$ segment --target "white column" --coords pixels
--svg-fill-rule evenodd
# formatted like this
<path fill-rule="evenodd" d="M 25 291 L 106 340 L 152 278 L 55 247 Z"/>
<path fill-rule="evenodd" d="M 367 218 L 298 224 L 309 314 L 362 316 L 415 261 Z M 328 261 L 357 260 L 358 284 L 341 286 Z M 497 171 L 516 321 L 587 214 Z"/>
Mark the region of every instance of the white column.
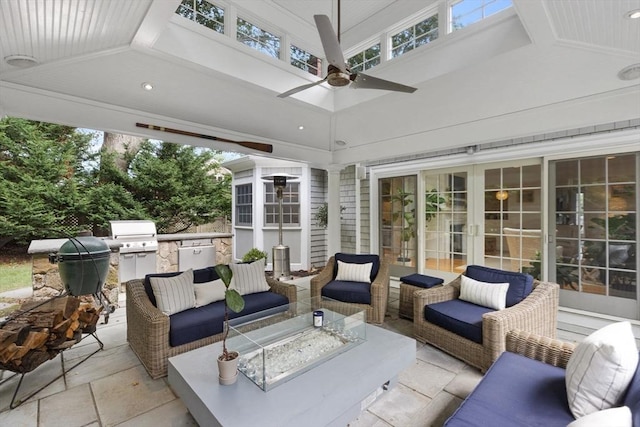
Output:
<path fill-rule="evenodd" d="M 328 173 L 328 201 L 327 250 L 328 258 L 341 250 L 341 231 L 340 208 L 340 168 L 336 166 L 335 168 L 329 168 Z"/>

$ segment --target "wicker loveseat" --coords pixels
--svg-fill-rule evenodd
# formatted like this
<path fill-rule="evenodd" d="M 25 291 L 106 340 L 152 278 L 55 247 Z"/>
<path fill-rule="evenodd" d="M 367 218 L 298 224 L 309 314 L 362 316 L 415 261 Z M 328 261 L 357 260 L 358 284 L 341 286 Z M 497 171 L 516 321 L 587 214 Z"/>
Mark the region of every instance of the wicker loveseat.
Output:
<path fill-rule="evenodd" d="M 576 347 L 575 344 L 514 329 L 506 334 L 506 350 L 491 367 L 480 382 L 451 417 L 444 423 L 445 427 L 489 426 L 501 427 L 526 426 L 564 427 L 575 421 L 569 404 L 565 377 L 567 365 Z M 635 374 L 623 396 L 616 406 L 627 406 L 632 414 L 632 423 L 634 427 L 640 427 L 640 365 L 635 368 Z M 581 425 L 599 426 L 622 425 L 607 416 L 607 421 L 592 421 Z M 602 384 L 606 386 L 607 382 L 603 379 Z"/>
<path fill-rule="evenodd" d="M 318 297 L 325 296 L 329 298 L 353 304 L 359 306 L 366 311 L 366 318 L 368 323 L 380 324 L 384 322 L 387 306 L 389 291 L 389 267 L 388 262 L 372 254 L 354 254 L 339 253 L 331 257 L 323 270 L 310 281 L 311 297 Z M 370 283 L 336 280 L 338 269 L 336 260 L 347 263 L 360 264 L 373 263 L 370 279 Z"/>
<path fill-rule="evenodd" d="M 126 282 L 127 339 L 130 346 L 152 378 L 159 378 L 167 375 L 168 358 L 221 340 L 224 308 L 224 301 L 217 301 L 202 307 L 189 309 L 170 316 L 165 315 L 156 307 L 149 281 L 150 276 L 171 277 L 181 273 L 152 274 L 143 279 L 137 279 Z M 284 283 L 265 277 L 271 290 L 243 296 L 245 300 L 245 309 L 237 314 L 231 312 L 231 317 L 241 316 L 269 308 L 270 304 L 274 306 L 288 302 L 293 304 L 297 299 L 297 289 L 295 285 Z M 203 283 L 212 281 L 218 278 L 213 266 L 209 268 L 194 270 L 194 283 Z M 196 333 L 204 337 L 193 339 L 193 334 L 183 334 L 178 336 L 171 329 L 172 322 L 181 326 L 187 325 L 193 331 L 194 322 L 198 322 L 202 327 Z M 178 342 L 171 345 L 174 340 Z"/>
<path fill-rule="evenodd" d="M 417 340 L 433 345 L 477 368 L 484 372 L 505 350 L 505 337 L 510 330 L 517 329 L 553 338 L 556 336 L 559 289 L 557 284 L 547 282 L 533 281 L 531 291 L 526 297 L 516 304 L 501 310 L 486 310 L 478 317 L 480 321 L 469 326 L 477 329 L 477 336 L 473 340 L 447 328 L 434 324 L 426 319 L 425 312 L 427 306 L 450 301 L 457 303 L 460 295 L 461 279 L 460 276 L 448 284 L 414 292 L 414 335 Z M 508 282 L 509 276 L 521 273 L 505 272 L 480 266 L 468 266 L 466 274 L 469 274 L 470 269 L 500 275 L 494 283 Z M 460 305 L 471 304 L 461 301 Z M 472 310 L 483 308 L 476 306 Z"/>

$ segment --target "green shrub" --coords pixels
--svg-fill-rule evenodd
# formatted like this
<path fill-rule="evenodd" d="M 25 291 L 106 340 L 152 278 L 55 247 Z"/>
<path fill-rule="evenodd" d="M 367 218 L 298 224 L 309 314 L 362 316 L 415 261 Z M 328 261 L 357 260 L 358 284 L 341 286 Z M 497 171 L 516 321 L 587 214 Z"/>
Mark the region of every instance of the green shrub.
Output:
<path fill-rule="evenodd" d="M 268 257 L 268 253 L 266 251 L 262 251 L 256 248 L 253 248 L 250 250 L 243 256 L 242 261 L 248 263 L 250 263 L 258 260 L 264 258 L 266 262 Z"/>

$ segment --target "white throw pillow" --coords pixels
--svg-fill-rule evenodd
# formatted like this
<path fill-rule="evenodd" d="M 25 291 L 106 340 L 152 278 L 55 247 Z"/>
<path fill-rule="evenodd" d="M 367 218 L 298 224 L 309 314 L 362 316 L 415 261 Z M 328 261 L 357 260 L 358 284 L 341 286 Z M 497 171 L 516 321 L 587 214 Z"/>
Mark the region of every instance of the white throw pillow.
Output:
<path fill-rule="evenodd" d="M 604 426 L 613 427 L 632 427 L 632 415 L 631 411 L 627 406 L 623 406 L 594 412 L 578 419 L 570 423 L 567 427 L 600 427 Z"/>
<path fill-rule="evenodd" d="M 225 292 L 226 288 L 221 278 L 213 281 L 201 283 L 194 283 L 195 297 L 195 307 L 201 307 L 209 304 L 213 302 L 220 301 L 225 299 Z"/>
<path fill-rule="evenodd" d="M 181 274 L 173 277 L 151 277 L 150 282 L 157 304 L 158 309 L 168 316 L 194 307 L 195 305 L 195 297 L 193 279 L 193 270 L 189 269 Z"/>
<path fill-rule="evenodd" d="M 265 258 L 261 259 L 249 264 L 228 264 L 233 274 L 230 286 L 231 289 L 235 289 L 240 295 L 243 295 L 260 292 L 269 291 L 270 289 L 265 276 Z"/>
<path fill-rule="evenodd" d="M 372 262 L 361 264 L 351 263 L 347 263 L 337 260 L 338 268 L 335 280 L 342 281 L 364 282 L 369 283 L 371 282 L 370 277 L 373 264 Z"/>
<path fill-rule="evenodd" d="M 619 403 L 632 379 L 638 364 L 638 351 L 633 333 L 629 322 L 619 322 L 607 326 L 594 332 L 577 345 L 567 364 L 565 381 L 570 410 L 576 419 L 604 409 L 612 408 Z"/>
<path fill-rule="evenodd" d="M 485 307 L 501 310 L 506 307 L 506 297 L 509 286 L 509 283 L 488 283 L 475 280 L 463 275 L 461 277 L 461 287 L 459 299 Z"/>

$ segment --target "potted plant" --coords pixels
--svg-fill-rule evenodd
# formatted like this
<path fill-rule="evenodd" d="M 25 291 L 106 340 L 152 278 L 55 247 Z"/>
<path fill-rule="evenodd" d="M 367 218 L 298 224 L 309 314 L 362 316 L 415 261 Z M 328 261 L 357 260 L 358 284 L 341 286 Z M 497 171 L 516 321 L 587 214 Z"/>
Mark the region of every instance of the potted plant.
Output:
<path fill-rule="evenodd" d="M 242 262 L 247 263 L 251 263 L 264 258 L 266 262 L 268 257 L 268 253 L 266 251 L 262 251 L 256 248 L 252 248 L 243 256 L 242 261 Z"/>
<path fill-rule="evenodd" d="M 225 285 L 225 297 L 224 301 L 225 315 L 223 326 L 223 348 L 222 354 L 218 356 L 217 360 L 219 372 L 219 384 L 228 385 L 235 383 L 238 374 L 237 367 L 239 354 L 235 351 L 229 351 L 226 346 L 226 341 L 229 331 L 229 309 L 237 313 L 243 310 L 245 302 L 242 296 L 234 289 L 229 289 L 233 273 L 229 266 L 225 264 L 219 264 L 214 267 L 216 272 Z"/>

